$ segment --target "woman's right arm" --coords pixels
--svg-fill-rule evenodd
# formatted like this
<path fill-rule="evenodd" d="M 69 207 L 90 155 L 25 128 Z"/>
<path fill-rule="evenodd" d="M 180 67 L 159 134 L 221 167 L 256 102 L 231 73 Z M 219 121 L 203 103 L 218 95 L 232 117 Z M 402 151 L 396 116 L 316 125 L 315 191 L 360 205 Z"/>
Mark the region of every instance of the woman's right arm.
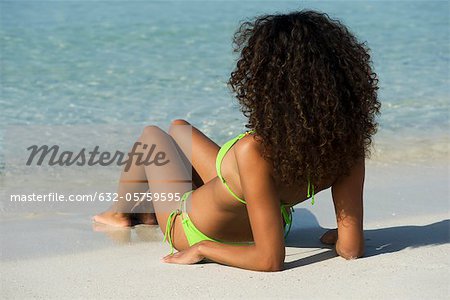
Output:
<path fill-rule="evenodd" d="M 238 245 L 224 244 L 208 241 L 203 241 L 171 256 L 166 256 L 164 262 L 177 263 L 195 263 L 204 258 L 223 264 L 250 270 L 261 271 L 278 271 L 283 270 L 285 254 L 284 236 L 280 206 L 280 202 L 271 172 L 272 166 L 261 157 L 261 149 L 248 137 L 240 141 L 234 147 L 239 174 L 251 226 L 254 243 L 249 245 Z"/>

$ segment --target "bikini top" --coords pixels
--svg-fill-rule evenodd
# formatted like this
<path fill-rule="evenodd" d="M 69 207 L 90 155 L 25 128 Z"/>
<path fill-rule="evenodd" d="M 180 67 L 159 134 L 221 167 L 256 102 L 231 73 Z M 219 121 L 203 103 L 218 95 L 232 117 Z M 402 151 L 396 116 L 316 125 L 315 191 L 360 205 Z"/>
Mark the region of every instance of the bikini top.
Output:
<path fill-rule="evenodd" d="M 244 133 L 239 134 L 239 135 L 223 144 L 218 153 L 216 160 L 216 169 L 217 175 L 230 193 L 235 199 L 244 204 L 246 204 L 246 201 L 235 194 L 231 189 L 222 175 L 221 170 L 221 165 L 224 158 L 226 154 L 229 150 L 237 141 L 250 134 L 255 132 L 253 129 Z M 285 238 L 286 238 L 290 230 L 292 223 L 292 212 L 294 211 L 293 207 L 290 207 L 284 204 L 281 204 L 281 212 L 285 222 L 288 227 L 285 231 Z M 308 182 L 307 197 L 309 198 L 311 194 L 312 199 L 311 204 L 314 205 L 314 185 L 311 184 L 308 177 Z M 287 207 L 291 210 L 289 213 L 286 207 Z M 310 192 L 312 189 L 312 195 Z"/>

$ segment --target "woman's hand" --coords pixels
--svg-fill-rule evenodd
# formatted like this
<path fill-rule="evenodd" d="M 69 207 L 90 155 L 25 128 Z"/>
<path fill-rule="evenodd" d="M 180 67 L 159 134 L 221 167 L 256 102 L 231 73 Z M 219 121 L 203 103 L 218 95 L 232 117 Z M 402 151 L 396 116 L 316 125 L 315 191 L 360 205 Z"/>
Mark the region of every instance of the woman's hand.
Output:
<path fill-rule="evenodd" d="M 343 248 L 342 247 L 338 239 L 338 233 L 337 229 L 330 229 L 332 230 L 328 230 L 325 234 L 324 233 L 320 239 L 320 240 L 323 244 L 330 245 L 335 245 L 335 249 L 337 254 L 342 257 L 346 259 L 352 259 L 357 258 L 362 256 L 364 251 L 364 244 L 363 240 L 362 243 L 359 247 Z"/>
<path fill-rule="evenodd" d="M 174 254 L 170 254 L 162 258 L 162 261 L 166 263 L 185 264 L 194 264 L 203 260 L 205 257 L 200 254 L 199 249 L 199 244 L 196 244 L 182 251 L 180 251 Z"/>
<path fill-rule="evenodd" d="M 320 240 L 323 244 L 330 245 L 335 245 L 337 241 L 338 237 L 338 234 L 337 229 L 332 229 L 330 230 L 329 230 L 325 233 L 324 233 L 320 239 Z"/>

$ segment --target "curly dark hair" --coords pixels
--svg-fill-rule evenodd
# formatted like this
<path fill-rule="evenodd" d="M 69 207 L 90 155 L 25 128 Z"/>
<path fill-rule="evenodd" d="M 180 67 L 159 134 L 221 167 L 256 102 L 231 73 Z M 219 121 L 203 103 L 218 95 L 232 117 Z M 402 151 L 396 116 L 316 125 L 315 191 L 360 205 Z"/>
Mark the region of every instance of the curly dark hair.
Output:
<path fill-rule="evenodd" d="M 380 103 L 377 99 L 378 81 L 376 73 L 372 71 L 370 55 L 366 42 L 360 43 L 355 37 L 340 21 L 331 19 L 327 14 L 309 10 L 302 10 L 285 14 L 263 15 L 242 23 L 233 37 L 234 52 L 240 52 L 240 56 L 228 82 L 239 102 L 241 110 L 248 119 L 246 127 L 256 130 L 256 138 L 260 140 L 263 146 L 263 156 L 273 162 L 275 174 L 285 183 L 292 184 L 306 181 L 308 177 L 313 184 L 325 178 L 334 178 L 342 174 L 347 174 L 356 160 L 369 156 L 372 136 L 377 130 L 376 116 L 380 113 Z"/>

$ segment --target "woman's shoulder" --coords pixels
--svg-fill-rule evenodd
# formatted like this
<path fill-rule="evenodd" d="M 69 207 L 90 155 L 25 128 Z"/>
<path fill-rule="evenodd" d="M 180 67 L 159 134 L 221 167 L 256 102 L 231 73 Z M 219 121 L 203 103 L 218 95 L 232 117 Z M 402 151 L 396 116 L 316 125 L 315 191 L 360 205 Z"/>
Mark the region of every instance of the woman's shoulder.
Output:
<path fill-rule="evenodd" d="M 272 165 L 263 155 L 263 146 L 260 140 L 257 139 L 255 134 L 249 134 L 237 141 L 234 147 L 234 154 L 236 158 L 237 163 L 252 166 L 252 165 L 256 166 L 257 164 L 259 170 L 265 170 L 272 173 L 273 169 Z"/>
<path fill-rule="evenodd" d="M 241 155 L 258 155 L 262 157 L 262 143 L 257 139 L 256 134 L 252 133 L 254 134 L 248 134 L 236 142 L 234 146 L 235 153 Z"/>

